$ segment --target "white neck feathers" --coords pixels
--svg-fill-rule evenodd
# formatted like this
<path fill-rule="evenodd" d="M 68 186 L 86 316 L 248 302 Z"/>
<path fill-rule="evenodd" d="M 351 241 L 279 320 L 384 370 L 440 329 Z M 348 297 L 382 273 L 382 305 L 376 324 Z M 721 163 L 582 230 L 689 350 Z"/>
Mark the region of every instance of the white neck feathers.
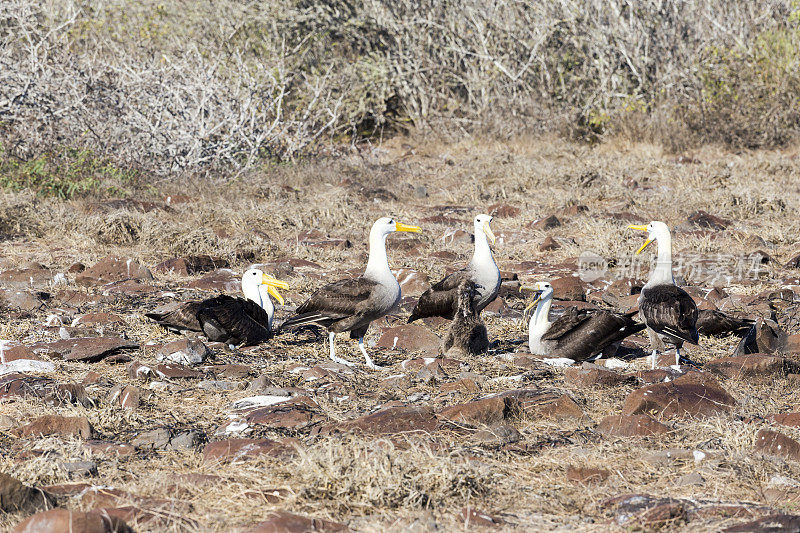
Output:
<path fill-rule="evenodd" d="M 481 225 L 476 224 L 474 236 L 475 240 L 474 248 L 474 252 L 472 260 L 472 264 L 476 265 L 485 264 L 495 264 L 490 246 L 486 235 Z"/>
<path fill-rule="evenodd" d="M 647 288 L 659 285 L 670 284 L 674 284 L 672 269 L 671 236 L 669 231 L 661 232 L 656 236 L 657 254 L 656 264 L 645 287 Z"/>
<path fill-rule="evenodd" d="M 529 347 L 532 353 L 536 354 L 542 352 L 539 346 L 541 337 L 546 333 L 550 326 L 550 323 L 548 319 L 553 297 L 553 290 L 548 288 L 541 296 L 534 313 L 529 322 Z"/>
<path fill-rule="evenodd" d="M 387 234 L 374 226 L 370 232 L 369 243 L 369 259 L 363 276 L 374 281 L 381 281 L 387 279 L 387 276 L 394 278 L 389 267 L 385 243 Z"/>

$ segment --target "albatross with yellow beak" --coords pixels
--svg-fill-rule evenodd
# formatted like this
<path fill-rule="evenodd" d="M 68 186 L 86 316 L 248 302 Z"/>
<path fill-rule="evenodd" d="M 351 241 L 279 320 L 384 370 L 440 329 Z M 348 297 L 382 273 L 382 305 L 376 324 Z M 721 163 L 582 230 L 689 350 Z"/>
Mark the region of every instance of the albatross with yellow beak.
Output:
<path fill-rule="evenodd" d="M 646 325 L 653 350 L 652 355 L 652 367 L 655 368 L 657 352 L 665 349 L 666 344 L 674 346 L 676 353 L 676 366 L 680 361 L 680 349 L 684 343 L 698 344 L 699 336 L 696 326 L 698 315 L 697 306 L 689 294 L 675 284 L 672 273 L 671 236 L 668 226 L 664 222 L 654 221 L 646 225 L 629 225 L 630 229 L 649 232 L 644 244 L 636 252 L 637 256 L 650 244 L 655 241 L 657 245 L 657 258 L 655 267 L 651 273 L 649 280 L 644 286 L 638 299 L 640 315 Z"/>
<path fill-rule="evenodd" d="M 644 329 L 646 325 L 635 322 L 632 317 L 633 313 L 623 314 L 600 309 L 579 309 L 572 307 L 566 309 L 562 315 L 553 322 L 548 319 L 553 296 L 553 286 L 548 282 L 538 282 L 533 287 L 521 286 L 520 290 L 530 290 L 535 292 L 536 296 L 532 303 L 526 308 L 526 312 L 535 307 L 535 310 L 529 322 L 529 347 L 532 354 L 544 356 L 556 356 L 577 361 L 586 361 L 597 357 L 609 346 L 618 344 L 627 337 Z"/>
<path fill-rule="evenodd" d="M 271 338 L 274 307 L 270 295 L 282 305 L 284 301 L 283 297 L 277 292 L 277 288 L 288 289 L 289 285 L 256 268 L 250 268 L 243 274 L 241 286 L 245 298 L 222 295 L 204 300 L 188 302 L 171 311 L 162 313 L 154 312 L 144 314 L 169 330 L 179 332 L 188 330 L 204 333 L 210 341 L 246 346 L 258 344 Z"/>
<path fill-rule="evenodd" d="M 490 243 L 494 245 L 495 237 L 490 227 L 493 217 L 486 214 L 478 214 L 474 220 L 474 237 L 475 241 L 473 257 L 467 267 L 447 276 L 422 294 L 408 319 L 409 323 L 421 318 L 436 316 L 452 319 L 456 312 L 459 286 L 465 281 L 470 281 L 474 283 L 477 289 L 473 300 L 476 314 L 479 315 L 482 310 L 497 297 L 501 284 L 501 278 L 499 270 L 493 258 Z"/>
<path fill-rule="evenodd" d="M 386 238 L 392 232 L 422 232 L 421 228 L 398 223 L 387 217 L 378 219 L 373 225 L 369 237 L 369 258 L 364 274 L 357 278 L 338 281 L 327 285 L 318 290 L 296 310 L 296 315 L 283 322 L 280 329 L 312 324 L 329 329 L 330 357 L 333 361 L 350 366 L 354 364 L 336 356 L 334 347 L 335 333 L 350 332 L 350 337 L 358 340 L 358 346 L 365 358 L 366 365 L 373 369 L 381 369 L 371 359 L 364 346 L 364 336 L 371 322 L 384 316 L 398 303 L 401 297 L 401 289 L 389 267 L 385 244 Z"/>

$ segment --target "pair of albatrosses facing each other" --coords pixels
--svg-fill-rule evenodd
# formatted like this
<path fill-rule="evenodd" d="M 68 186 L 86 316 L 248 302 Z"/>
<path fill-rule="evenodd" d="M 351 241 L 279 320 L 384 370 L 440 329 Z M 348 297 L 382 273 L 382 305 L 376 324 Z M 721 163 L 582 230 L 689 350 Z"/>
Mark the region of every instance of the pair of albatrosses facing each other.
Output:
<path fill-rule="evenodd" d="M 676 365 L 680 364 L 680 349 L 686 341 L 696 345 L 700 338 L 697 330 L 698 312 L 695 302 L 688 293 L 675 284 L 672 273 L 671 236 L 668 227 L 662 222 L 654 221 L 645 226 L 632 225 L 628 228 L 648 232 L 648 239 L 636 252 L 637 256 L 650 244 L 656 241 L 658 247 L 656 264 L 638 299 L 640 316 L 644 324 L 636 323 L 633 318 L 636 312 L 624 314 L 598 309 L 587 309 L 579 310 L 575 307 L 568 308 L 561 317 L 551 322 L 548 317 L 553 295 L 552 286 L 546 282 L 540 282 L 531 287 L 520 287 L 537 293 L 535 300 L 525 311 L 537 306 L 529 322 L 529 344 L 531 353 L 538 355 L 555 355 L 575 361 L 581 361 L 597 357 L 608 347 L 619 343 L 625 338 L 646 328 L 653 348 L 651 359 L 654 369 L 658 352 L 664 350 L 666 345 L 674 345 L 676 352 Z M 746 321 L 734 324 L 729 320 L 717 324 L 722 319 L 730 319 L 724 316 L 709 316 L 709 328 L 742 327 Z"/>

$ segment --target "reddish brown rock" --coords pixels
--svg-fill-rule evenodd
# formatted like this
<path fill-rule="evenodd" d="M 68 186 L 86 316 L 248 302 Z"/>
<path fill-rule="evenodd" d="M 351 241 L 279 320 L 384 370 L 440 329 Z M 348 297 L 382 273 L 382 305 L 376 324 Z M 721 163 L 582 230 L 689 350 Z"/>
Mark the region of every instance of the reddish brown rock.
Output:
<path fill-rule="evenodd" d="M 633 382 L 635 378 L 632 376 L 626 376 L 591 363 L 583 363 L 581 367 L 570 367 L 565 370 L 565 382 L 575 386 L 589 388 L 600 386 L 611 387 Z"/>
<path fill-rule="evenodd" d="M 778 456 L 787 459 L 800 461 L 800 443 L 793 439 L 781 433 L 774 431 L 762 429 L 756 435 L 755 450 L 761 453 Z"/>
<path fill-rule="evenodd" d="M 86 417 L 66 417 L 55 415 L 45 415 L 35 419 L 28 424 L 16 430 L 15 433 L 20 437 L 51 435 L 74 436 L 84 439 L 89 439 L 93 437 L 94 430 Z"/>
<path fill-rule="evenodd" d="M 19 311 L 22 318 L 27 317 L 27 314 L 46 307 L 49 294 L 36 291 L 31 291 L 20 289 L 9 289 L 7 290 L 0 288 L 0 306 Z"/>
<path fill-rule="evenodd" d="M 512 218 L 518 216 L 521 212 L 519 208 L 513 206 L 508 204 L 498 203 L 490 205 L 487 209 L 488 214 L 494 217 L 501 218 Z"/>
<path fill-rule="evenodd" d="M 551 284 L 554 292 L 554 298 L 561 300 L 580 301 L 586 301 L 586 293 L 588 285 L 575 276 L 567 276 L 551 280 Z"/>
<path fill-rule="evenodd" d="M 164 361 L 186 365 L 195 365 L 203 362 L 212 354 L 209 349 L 201 340 L 190 338 L 183 338 L 178 340 L 170 342 L 160 348 L 156 356 L 157 361 Z"/>
<path fill-rule="evenodd" d="M 800 365 L 794 361 L 783 357 L 764 354 L 750 354 L 738 356 L 718 358 L 708 362 L 705 366 L 706 370 L 717 373 L 729 379 L 756 378 L 773 378 L 777 376 L 784 376 L 789 373 L 795 373 L 800 372 Z"/>
<path fill-rule="evenodd" d="M 109 255 L 102 259 L 97 263 L 76 276 L 75 280 L 78 285 L 87 286 L 98 285 L 130 279 L 137 280 L 152 280 L 153 276 L 147 268 L 143 266 L 133 259 Z"/>
<path fill-rule="evenodd" d="M 572 482 L 582 484 L 597 483 L 605 481 L 609 477 L 610 473 L 608 470 L 592 467 L 569 466 L 567 470 L 567 479 Z"/>
<path fill-rule="evenodd" d="M 43 490 L 32 488 L 25 485 L 16 479 L 4 473 L 0 472 L 0 510 L 4 513 L 13 513 L 17 512 L 32 513 L 37 511 L 49 509 L 55 506 L 55 500 L 51 495 Z"/>
<path fill-rule="evenodd" d="M 109 404 L 114 404 L 118 405 L 124 409 L 131 410 L 136 410 L 139 406 L 141 393 L 138 387 L 132 386 L 116 385 L 109 393 Z"/>
<path fill-rule="evenodd" d="M 723 230 L 730 225 L 730 221 L 708 213 L 704 211 L 700 210 L 689 215 L 688 220 L 689 223 L 701 228 L 706 228 L 716 230 Z"/>
<path fill-rule="evenodd" d="M 715 380 L 706 374 L 692 371 L 669 382 L 649 385 L 634 391 L 627 397 L 623 406 L 622 413 L 628 415 L 655 413 L 659 416 L 668 417 L 702 417 L 713 416 L 730 411 L 737 401 Z"/>
<path fill-rule="evenodd" d="M 155 369 L 155 373 L 162 378 L 171 379 L 198 379 L 203 377 L 203 373 L 192 369 L 183 365 L 175 363 L 163 363 L 157 365 Z"/>
<path fill-rule="evenodd" d="M 57 384 L 51 378 L 35 377 L 16 373 L 0 376 L 0 400 L 11 397 L 32 398 L 39 398 L 48 403 L 61 404 L 78 403 L 86 407 L 92 406 L 93 402 L 86 394 L 85 389 L 82 385 L 74 384 Z"/>
<path fill-rule="evenodd" d="M 396 278 L 401 288 L 401 292 L 403 296 L 418 296 L 431 287 L 430 283 L 428 281 L 428 276 L 415 270 L 406 268 L 402 268 L 394 272 Z"/>
<path fill-rule="evenodd" d="M 53 280 L 53 276 L 51 272 L 43 268 L 25 268 L 21 269 L 16 269 L 0 272 L 0 286 L 18 288 L 47 287 Z"/>
<path fill-rule="evenodd" d="M 21 359 L 34 360 L 41 360 L 31 347 L 23 345 L 13 345 L 9 346 L 6 346 L 3 351 L 3 359 L 7 362 Z"/>
<path fill-rule="evenodd" d="M 504 524 L 504 522 L 501 518 L 493 516 L 481 510 L 471 507 L 463 507 L 458 516 L 459 523 L 462 523 L 465 528 L 473 528 L 477 527 L 481 528 L 494 527 L 498 527 Z"/>
<path fill-rule="evenodd" d="M 241 279 L 228 269 L 220 269 L 211 272 L 199 279 L 191 281 L 185 284 L 186 288 L 191 288 L 203 290 L 227 292 L 236 293 L 241 290 Z"/>
<path fill-rule="evenodd" d="M 98 511 L 84 512 L 61 509 L 54 509 L 37 513 L 20 523 L 13 529 L 13 533 L 41 533 L 45 532 L 60 533 L 134 533 L 132 529 L 122 520 Z"/>
<path fill-rule="evenodd" d="M 433 410 L 429 407 L 407 407 L 400 406 L 381 409 L 377 412 L 348 421 L 323 427 L 320 433 L 324 434 L 346 432 L 362 433 L 368 435 L 390 435 L 421 432 L 426 433 L 436 430 L 439 426 L 439 422 Z"/>
<path fill-rule="evenodd" d="M 244 460 L 263 455 L 271 457 L 282 458 L 290 457 L 296 454 L 298 442 L 293 439 L 286 439 L 279 441 L 264 439 L 259 440 L 246 438 L 242 439 L 231 439 L 212 442 L 206 445 L 202 454 L 204 464 L 218 463 L 227 463 Z"/>
<path fill-rule="evenodd" d="M 552 251 L 557 250 L 561 247 L 555 240 L 552 236 L 547 236 L 542 243 L 538 247 L 539 251 Z"/>
<path fill-rule="evenodd" d="M 460 424 L 481 425 L 495 425 L 511 416 L 516 409 L 516 400 L 509 398 L 501 398 L 495 396 L 448 407 L 440 411 L 440 415 L 447 419 Z"/>
<path fill-rule="evenodd" d="M 756 520 L 729 527 L 723 530 L 723 533 L 770 533 L 791 532 L 800 531 L 800 516 L 796 515 L 782 514 L 774 514 L 760 518 Z"/>
<path fill-rule="evenodd" d="M 251 528 L 245 531 L 245 533 L 308 533 L 313 532 L 328 533 L 349 531 L 349 528 L 343 524 L 331 521 L 303 516 L 290 513 L 283 511 L 275 511 L 270 513 L 269 518 L 255 525 Z"/>
<path fill-rule="evenodd" d="M 597 431 L 605 437 L 640 437 L 658 435 L 664 434 L 670 431 L 669 427 L 659 422 L 647 415 L 634 415 L 630 416 L 622 415 L 613 415 L 605 417 L 598 425 Z"/>
<path fill-rule="evenodd" d="M 539 219 L 533 221 L 528 223 L 526 227 L 533 229 L 542 230 L 546 230 L 561 226 L 561 223 L 558 218 L 554 215 L 549 215 L 549 216 Z"/>
<path fill-rule="evenodd" d="M 73 326 L 83 325 L 92 326 L 102 325 L 121 324 L 125 323 L 124 319 L 120 316 L 112 313 L 106 313 L 103 312 L 99 313 L 88 313 L 79 317 L 74 321 Z"/>
<path fill-rule="evenodd" d="M 494 395 L 498 397 L 515 399 L 521 414 L 529 418 L 536 418 L 545 417 L 559 419 L 586 418 L 585 414 L 578 404 L 568 395 L 552 391 L 546 391 L 531 389 L 517 389 Z"/>
<path fill-rule="evenodd" d="M 127 443 L 96 440 L 90 440 L 85 442 L 85 447 L 94 455 L 101 455 L 110 457 L 127 456 L 135 454 L 136 450 L 134 446 Z"/>
<path fill-rule="evenodd" d="M 307 396 L 300 396 L 276 405 L 254 409 L 246 414 L 245 419 L 248 424 L 280 429 L 301 429 L 326 420 L 326 416 L 319 410 L 319 406 Z"/>
<path fill-rule="evenodd" d="M 222 268 L 226 268 L 230 265 L 227 260 L 220 258 L 215 258 L 208 255 L 189 255 L 191 256 L 178 257 L 167 260 L 155 266 L 154 271 L 161 273 L 172 273 L 183 276 L 187 276 L 210 271 Z"/>
<path fill-rule="evenodd" d="M 377 347 L 391 349 L 399 349 L 411 352 L 421 352 L 425 354 L 434 355 L 440 352 L 441 341 L 433 332 L 417 324 L 405 324 L 384 330 L 377 343 Z"/>
<path fill-rule="evenodd" d="M 134 349 L 139 347 L 137 343 L 118 337 L 99 337 L 95 338 L 91 338 L 71 339 L 67 344 L 71 344 L 71 346 L 64 356 L 64 360 L 71 361 L 94 362 L 99 361 L 122 350 Z"/>
<path fill-rule="evenodd" d="M 800 412 L 793 412 L 791 413 L 775 414 L 769 415 L 765 418 L 776 424 L 792 427 L 800 427 Z"/>
<path fill-rule="evenodd" d="M 434 367 L 442 371 L 447 374 L 458 373 L 464 363 L 457 359 L 445 357 L 437 357 L 433 358 L 415 358 L 403 361 L 401 364 L 402 369 L 408 371 L 418 371 L 426 367 L 430 368 Z"/>
<path fill-rule="evenodd" d="M 480 391 L 480 387 L 475 380 L 468 378 L 464 378 L 456 381 L 441 384 L 440 389 L 443 392 L 461 392 L 469 394 L 476 394 Z"/>

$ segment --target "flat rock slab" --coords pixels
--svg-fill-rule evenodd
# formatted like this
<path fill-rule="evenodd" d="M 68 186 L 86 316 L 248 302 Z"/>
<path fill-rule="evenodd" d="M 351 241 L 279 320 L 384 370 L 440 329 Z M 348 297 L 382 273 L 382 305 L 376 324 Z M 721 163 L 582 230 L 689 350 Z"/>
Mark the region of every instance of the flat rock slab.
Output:
<path fill-rule="evenodd" d="M 298 430 L 327 420 L 327 418 L 316 403 L 307 396 L 301 396 L 275 405 L 254 409 L 246 414 L 245 421 L 250 425 L 255 425 L 278 429 L 291 429 Z"/>
<path fill-rule="evenodd" d="M 55 506 L 55 501 L 53 497 L 43 490 L 33 488 L 25 485 L 16 479 L 4 473 L 0 472 L 0 510 L 4 513 L 12 513 L 17 512 L 32 513 L 37 511 L 50 509 Z"/>
<path fill-rule="evenodd" d="M 800 531 L 800 516 L 796 515 L 780 514 L 775 514 L 752 521 L 729 527 L 723 530 L 723 533 L 774 533 L 796 531 Z"/>
<path fill-rule="evenodd" d="M 635 382 L 635 376 L 623 375 L 591 363 L 583 363 L 581 367 L 570 367 L 565 370 L 565 382 L 575 386 L 588 388 L 600 386 L 607 387 L 613 387 L 628 383 Z"/>
<path fill-rule="evenodd" d="M 518 410 L 517 406 L 518 402 L 514 399 L 509 397 L 492 397 L 455 405 L 442 409 L 439 414 L 444 418 L 459 424 L 468 424 L 477 426 L 484 425 L 489 426 L 497 424 L 509 417 Z"/>
<path fill-rule="evenodd" d="M 66 339 L 48 343 L 39 344 L 32 346 L 34 351 L 58 354 L 68 361 L 96 362 L 120 351 L 138 348 L 138 344 L 120 337 L 88 337 L 84 338 Z"/>
<path fill-rule="evenodd" d="M 800 427 L 800 412 L 794 412 L 790 413 L 775 414 L 769 415 L 766 418 L 776 424 L 792 427 Z"/>
<path fill-rule="evenodd" d="M 411 352 L 420 352 L 430 355 L 435 355 L 440 353 L 441 341 L 438 336 L 429 330 L 417 324 L 406 324 L 384 330 L 376 345 L 378 347 L 388 349 L 399 349 Z"/>
<path fill-rule="evenodd" d="M 597 431 L 605 437 L 644 437 L 664 434 L 670 431 L 669 427 L 657 421 L 648 415 L 613 415 L 605 417 L 598 425 Z"/>
<path fill-rule="evenodd" d="M 429 433 L 435 431 L 439 426 L 439 421 L 431 407 L 402 407 L 398 406 L 382 409 L 374 413 L 357 418 L 352 420 L 323 427 L 320 432 L 326 434 L 348 432 L 361 433 L 371 435 L 390 435 L 410 433 Z"/>
<path fill-rule="evenodd" d="M 202 452 L 204 464 L 221 463 L 228 463 L 264 455 L 279 458 L 295 456 L 299 442 L 294 439 L 286 439 L 279 441 L 264 439 L 246 439 L 231 439 L 212 442 L 206 445 Z"/>
<path fill-rule="evenodd" d="M 13 529 L 13 533 L 71 532 L 78 533 L 133 533 L 134 531 L 122 520 L 99 511 L 84 512 L 61 509 L 53 509 L 51 510 L 37 513 L 20 523 Z"/>
<path fill-rule="evenodd" d="M 55 415 L 45 415 L 35 419 L 28 424 L 17 429 L 15 433 L 21 437 L 53 435 L 70 436 L 74 436 L 84 439 L 90 439 L 96 433 L 86 417 L 67 417 Z"/>
<path fill-rule="evenodd" d="M 521 415 L 531 418 L 547 417 L 561 420 L 587 417 L 581 408 L 569 395 L 554 391 L 531 389 L 516 389 L 492 395 L 501 398 L 511 398 L 515 400 Z"/>
<path fill-rule="evenodd" d="M 283 511 L 276 511 L 271 513 L 268 519 L 257 524 L 244 532 L 247 533 L 307 533 L 311 532 L 330 533 L 349 531 L 350 530 L 346 525 L 331 521 L 294 514 Z"/>
<path fill-rule="evenodd" d="M 85 286 L 101 285 L 117 281 L 130 279 L 137 280 L 152 280 L 153 277 L 150 271 L 135 260 L 131 258 L 110 255 L 105 257 L 91 267 L 85 270 L 76 276 L 75 280 L 78 285 Z"/>
<path fill-rule="evenodd" d="M 800 461 L 800 442 L 797 441 L 779 432 L 763 429 L 756 434 L 755 451 L 792 460 Z"/>
<path fill-rule="evenodd" d="M 719 358 L 708 362 L 705 366 L 706 370 L 717 373 L 729 379 L 737 379 L 758 377 L 769 378 L 800 372 L 800 364 L 787 358 L 766 354 L 750 354 L 738 356 Z"/>
<path fill-rule="evenodd" d="M 80 404 L 86 407 L 90 407 L 94 404 L 87 395 L 83 385 L 75 384 L 59 384 L 50 378 L 36 377 L 16 373 L 12 373 L 0 377 L 0 400 L 13 397 L 26 398 L 39 398 L 50 404 Z"/>
<path fill-rule="evenodd" d="M 706 374 L 692 371 L 670 382 L 651 385 L 633 391 L 626 399 L 621 412 L 626 415 L 645 414 L 654 413 L 665 418 L 678 417 L 707 417 L 729 412 L 736 403 L 735 399 L 715 380 Z"/>
<path fill-rule="evenodd" d="M 185 287 L 203 290 L 230 292 L 237 292 L 241 290 L 241 279 L 234 274 L 232 270 L 228 269 L 219 269 L 208 274 L 199 279 L 191 281 L 185 284 Z"/>

